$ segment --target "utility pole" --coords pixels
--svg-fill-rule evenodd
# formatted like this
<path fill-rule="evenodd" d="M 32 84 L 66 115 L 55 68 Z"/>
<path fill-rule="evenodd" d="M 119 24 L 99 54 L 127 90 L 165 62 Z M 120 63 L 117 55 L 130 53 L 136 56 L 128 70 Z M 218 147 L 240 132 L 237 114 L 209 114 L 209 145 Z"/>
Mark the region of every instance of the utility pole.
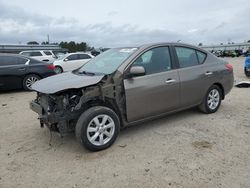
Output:
<path fill-rule="evenodd" d="M 47 39 L 49 45 L 50 43 L 49 33 L 48 35 L 47 33 L 47 37 L 48 41 Z"/>

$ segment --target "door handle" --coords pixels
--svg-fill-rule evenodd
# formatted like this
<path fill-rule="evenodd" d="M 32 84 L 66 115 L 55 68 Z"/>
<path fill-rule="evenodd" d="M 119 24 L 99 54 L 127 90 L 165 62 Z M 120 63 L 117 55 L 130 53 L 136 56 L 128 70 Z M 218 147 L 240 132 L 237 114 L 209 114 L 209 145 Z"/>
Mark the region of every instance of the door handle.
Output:
<path fill-rule="evenodd" d="M 214 73 L 210 71 L 209 71 L 204 74 L 207 76 L 212 75 Z"/>
<path fill-rule="evenodd" d="M 164 82 L 167 84 L 171 84 L 176 82 L 177 81 L 173 79 L 169 79 Z"/>
<path fill-rule="evenodd" d="M 17 70 L 24 71 L 25 71 L 25 68 L 20 68 Z"/>

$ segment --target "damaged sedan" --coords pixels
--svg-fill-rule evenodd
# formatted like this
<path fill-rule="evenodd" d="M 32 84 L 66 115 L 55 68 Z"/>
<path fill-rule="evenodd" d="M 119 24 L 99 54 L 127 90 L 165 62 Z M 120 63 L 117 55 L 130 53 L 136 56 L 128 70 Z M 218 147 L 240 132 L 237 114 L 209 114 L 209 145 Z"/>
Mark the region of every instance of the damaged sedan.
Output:
<path fill-rule="evenodd" d="M 159 43 L 133 47 L 111 49 L 101 54 L 84 65 L 80 68 L 71 72 L 65 73 L 41 80 L 35 83 L 32 87 L 37 93 L 37 98 L 30 103 L 30 108 L 38 114 L 41 126 L 45 125 L 52 131 L 56 131 L 62 134 L 74 132 L 78 141 L 88 149 L 94 151 L 105 149 L 112 145 L 116 139 L 121 128 L 130 125 L 163 116 L 167 114 L 193 107 L 197 107 L 203 112 L 208 114 L 216 112 L 220 106 L 221 102 L 233 87 L 233 69 L 230 64 L 199 48 L 185 44 L 175 43 Z"/>

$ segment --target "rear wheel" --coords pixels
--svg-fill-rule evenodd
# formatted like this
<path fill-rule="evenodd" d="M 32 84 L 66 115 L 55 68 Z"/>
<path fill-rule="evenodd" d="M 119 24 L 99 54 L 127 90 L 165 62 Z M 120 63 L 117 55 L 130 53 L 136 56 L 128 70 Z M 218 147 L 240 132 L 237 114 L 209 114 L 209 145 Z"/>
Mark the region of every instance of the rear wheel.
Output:
<path fill-rule="evenodd" d="M 221 88 L 216 85 L 212 85 L 207 92 L 205 97 L 204 98 L 202 103 L 199 107 L 199 109 L 203 112 L 208 114 L 216 112 L 220 106 L 222 98 L 222 93 Z"/>
<path fill-rule="evenodd" d="M 63 69 L 61 67 L 57 66 L 56 65 L 54 71 L 57 73 L 55 74 L 59 74 L 63 72 Z"/>
<path fill-rule="evenodd" d="M 85 111 L 80 117 L 76 125 L 75 132 L 77 140 L 84 146 L 88 149 L 92 151 L 96 151 L 105 149 L 109 147 L 113 144 L 117 137 L 120 129 L 120 123 L 119 119 L 117 115 L 114 111 L 109 108 L 101 106 L 95 106 L 97 107 L 92 107 Z"/>
<path fill-rule="evenodd" d="M 41 79 L 40 78 L 39 76 L 34 74 L 32 74 L 25 76 L 25 78 L 23 80 L 23 88 L 28 91 L 31 91 L 32 90 L 31 86 L 37 81 Z"/>

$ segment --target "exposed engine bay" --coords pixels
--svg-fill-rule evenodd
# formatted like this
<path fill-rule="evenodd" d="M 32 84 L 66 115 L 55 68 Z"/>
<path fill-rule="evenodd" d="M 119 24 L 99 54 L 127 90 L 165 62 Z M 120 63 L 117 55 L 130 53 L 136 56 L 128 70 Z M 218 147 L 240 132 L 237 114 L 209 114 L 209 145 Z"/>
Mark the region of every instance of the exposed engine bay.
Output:
<path fill-rule="evenodd" d="M 37 98 L 30 103 L 30 108 L 37 113 L 38 113 L 41 126 L 42 128 L 45 125 L 52 131 L 60 132 L 58 133 L 63 134 L 69 133 L 74 131 L 76 123 L 79 117 L 84 111 L 90 107 L 101 103 L 104 105 L 112 106 L 112 108 L 119 112 L 124 112 L 119 114 L 122 116 L 125 116 L 124 108 L 125 106 L 125 99 L 122 94 L 124 90 L 121 83 L 114 83 L 112 77 L 105 77 L 101 82 L 95 85 L 82 88 L 78 89 L 70 89 L 63 91 L 58 92 L 54 94 L 48 94 L 37 92 Z"/>

